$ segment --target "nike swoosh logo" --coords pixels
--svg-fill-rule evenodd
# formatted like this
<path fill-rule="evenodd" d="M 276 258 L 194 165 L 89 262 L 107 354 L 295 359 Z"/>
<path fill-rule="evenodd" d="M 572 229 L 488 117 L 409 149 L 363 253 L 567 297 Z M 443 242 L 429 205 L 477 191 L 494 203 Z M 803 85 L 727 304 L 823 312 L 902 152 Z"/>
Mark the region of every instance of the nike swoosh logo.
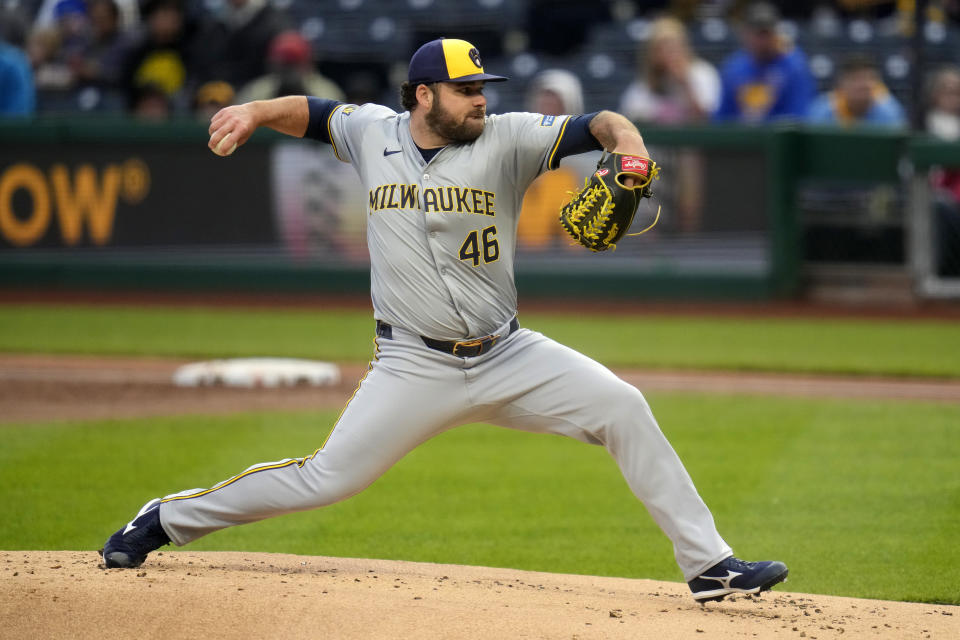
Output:
<path fill-rule="evenodd" d="M 383 152 L 383 156 L 386 157 L 390 155 L 391 155 L 402 152 L 402 149 L 398 150 L 388 150 L 385 148 Z"/>

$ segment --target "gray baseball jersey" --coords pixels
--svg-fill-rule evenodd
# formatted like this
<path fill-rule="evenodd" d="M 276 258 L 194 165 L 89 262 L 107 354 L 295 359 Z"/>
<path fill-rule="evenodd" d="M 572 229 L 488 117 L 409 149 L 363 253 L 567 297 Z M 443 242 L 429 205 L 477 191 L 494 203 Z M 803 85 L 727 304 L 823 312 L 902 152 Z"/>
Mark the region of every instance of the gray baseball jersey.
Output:
<path fill-rule="evenodd" d="M 516 314 L 517 304 L 513 272 L 517 222 L 526 188 L 547 166 L 568 118 L 518 113 L 488 116 L 483 133 L 473 144 L 449 145 L 426 163 L 410 136 L 409 112 L 399 114 L 384 106 L 370 104 L 359 107 L 344 105 L 336 108 L 328 121 L 329 133 L 337 157 L 354 165 L 368 194 L 368 241 L 371 263 L 371 293 L 376 318 L 431 337 L 445 340 L 487 335 Z"/>
<path fill-rule="evenodd" d="M 555 165 L 563 131 L 572 119 L 517 113 L 488 117 L 481 137 L 469 144 L 449 145 L 426 163 L 410 137 L 410 113 L 398 114 L 386 107 L 338 105 L 328 117 L 326 135 L 339 159 L 353 163 L 366 189 L 373 305 L 379 324 L 375 358 L 322 447 L 308 456 L 255 465 L 211 488 L 184 491 L 164 497 L 159 513 L 163 529 L 178 546 L 225 527 L 331 504 L 362 491 L 413 448 L 445 430 L 475 421 L 529 431 L 562 435 L 608 448 L 630 487 L 673 543 L 676 560 L 688 581 L 731 554 L 681 462 L 659 428 L 643 395 L 598 363 L 534 331 L 518 327 L 513 272 L 517 219 L 525 189 L 538 174 Z M 498 336 L 486 350 L 466 356 L 437 347 L 437 342 L 492 335 Z"/>

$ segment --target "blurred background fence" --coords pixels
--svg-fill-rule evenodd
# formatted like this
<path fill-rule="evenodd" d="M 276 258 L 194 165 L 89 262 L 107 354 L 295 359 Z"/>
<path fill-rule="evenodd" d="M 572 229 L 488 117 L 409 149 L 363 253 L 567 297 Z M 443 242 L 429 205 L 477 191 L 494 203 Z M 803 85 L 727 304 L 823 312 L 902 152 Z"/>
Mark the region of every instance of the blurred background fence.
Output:
<path fill-rule="evenodd" d="M 260 132 L 238 154 L 224 161 L 205 150 L 207 120 L 221 107 L 249 100 L 304 93 L 359 103 L 374 101 L 396 107 L 410 56 L 422 42 L 438 37 L 464 37 L 479 46 L 486 69 L 512 78 L 484 88 L 491 114 L 524 109 L 553 115 L 615 108 L 637 122 L 664 172 L 652 204 L 663 205 L 662 221 L 655 230 L 599 257 L 570 246 L 555 218 L 564 197 L 595 164 L 595 154 L 569 158 L 528 190 L 518 232 L 517 284 L 526 294 L 682 298 L 795 298 L 908 303 L 924 297 L 960 298 L 960 0 L 818 0 L 814 2 L 723 0 L 314 0 L 0 0 L 0 285 L 12 287 L 219 288 L 366 292 L 368 280 L 364 232 L 366 198 L 352 170 L 319 145 Z M 744 61 L 760 72 L 744 75 Z"/>
<path fill-rule="evenodd" d="M 930 186 L 930 172 L 960 168 L 960 147 L 924 136 L 878 131 L 847 132 L 797 127 L 646 127 L 645 138 L 667 169 L 651 206 L 663 205 L 663 222 L 649 234 L 623 241 L 614 252 L 596 256 L 570 245 L 556 222 L 556 208 L 532 209 L 522 221 L 518 241 L 517 283 L 526 294 L 754 299 L 841 295 L 891 297 L 960 295 L 960 245 L 952 209 L 939 200 Z M 350 166 L 337 161 L 325 146 L 260 132 L 238 153 L 224 160 L 207 151 L 205 127 L 193 121 L 146 125 L 128 120 L 42 119 L 27 123 L 0 122 L 0 284 L 10 287 L 100 288 L 109 287 L 366 292 L 368 281 L 364 228 L 367 198 Z M 572 172 L 582 176 L 595 158 L 578 156 L 564 161 Z"/>

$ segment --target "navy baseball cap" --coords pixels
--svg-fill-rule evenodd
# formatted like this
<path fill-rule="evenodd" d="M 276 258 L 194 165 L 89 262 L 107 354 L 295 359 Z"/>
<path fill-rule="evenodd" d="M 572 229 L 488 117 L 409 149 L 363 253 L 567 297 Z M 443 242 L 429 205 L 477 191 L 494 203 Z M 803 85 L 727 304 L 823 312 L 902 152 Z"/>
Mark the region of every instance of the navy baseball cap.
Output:
<path fill-rule="evenodd" d="M 504 81 L 509 78 L 485 73 L 476 47 L 465 40 L 440 38 L 424 44 L 415 52 L 410 61 L 408 76 L 408 81 L 414 85 L 443 82 Z"/>

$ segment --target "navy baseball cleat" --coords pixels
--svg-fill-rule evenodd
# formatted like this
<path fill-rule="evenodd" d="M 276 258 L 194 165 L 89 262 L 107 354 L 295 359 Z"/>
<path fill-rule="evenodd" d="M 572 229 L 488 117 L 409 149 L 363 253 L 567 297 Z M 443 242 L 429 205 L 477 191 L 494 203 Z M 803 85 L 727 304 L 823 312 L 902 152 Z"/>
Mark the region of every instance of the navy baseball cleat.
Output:
<path fill-rule="evenodd" d="M 170 539 L 161 526 L 159 515 L 159 507 L 161 502 L 158 498 L 148 502 L 129 523 L 111 536 L 106 542 L 100 553 L 107 568 L 137 568 L 144 562 L 148 553 L 170 542 Z"/>
<path fill-rule="evenodd" d="M 688 583 L 695 600 L 701 603 L 721 600 L 728 595 L 737 593 L 754 594 L 767 590 L 777 584 L 786 580 L 789 570 L 783 562 L 773 561 L 747 562 L 731 556 L 713 566 Z"/>

